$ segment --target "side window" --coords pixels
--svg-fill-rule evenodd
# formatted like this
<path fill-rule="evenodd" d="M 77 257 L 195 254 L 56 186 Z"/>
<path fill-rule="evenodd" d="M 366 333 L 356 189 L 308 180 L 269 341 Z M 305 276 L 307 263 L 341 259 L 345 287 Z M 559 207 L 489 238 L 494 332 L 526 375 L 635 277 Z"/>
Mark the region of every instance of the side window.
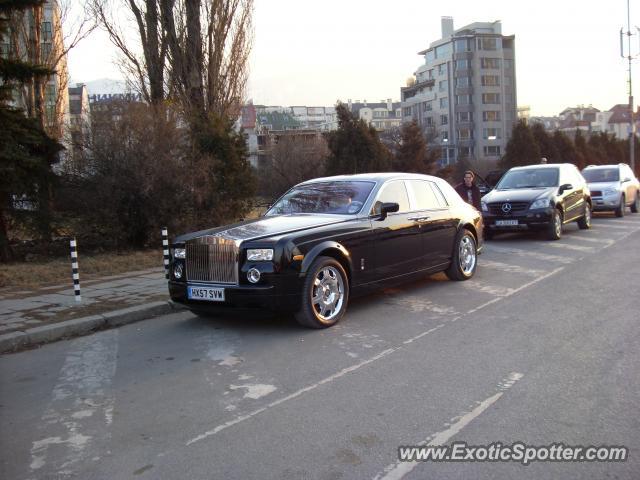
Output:
<path fill-rule="evenodd" d="M 410 180 L 409 182 L 414 194 L 414 197 L 416 201 L 416 210 L 422 210 L 442 208 L 440 202 L 436 196 L 430 182 L 419 180 Z"/>
<path fill-rule="evenodd" d="M 409 211 L 409 203 L 408 196 L 403 180 L 391 182 L 383 186 L 381 191 L 378 195 L 378 197 L 372 209 L 372 214 L 376 215 L 380 213 L 382 203 L 393 202 L 399 204 L 399 212 L 405 212 Z"/>

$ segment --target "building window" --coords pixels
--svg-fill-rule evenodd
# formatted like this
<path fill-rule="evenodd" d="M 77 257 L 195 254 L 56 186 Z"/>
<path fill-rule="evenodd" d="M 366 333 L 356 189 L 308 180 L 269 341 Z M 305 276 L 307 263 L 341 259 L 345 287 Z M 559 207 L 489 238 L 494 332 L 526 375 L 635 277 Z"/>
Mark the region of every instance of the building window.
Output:
<path fill-rule="evenodd" d="M 47 64 L 51 54 L 52 48 L 52 44 L 50 43 L 44 43 L 42 44 L 41 45 L 41 57 L 42 57 L 41 61 L 43 64 Z"/>
<path fill-rule="evenodd" d="M 435 58 L 437 59 L 444 58 L 450 55 L 452 50 L 452 44 L 450 43 L 446 43 L 435 48 Z"/>
<path fill-rule="evenodd" d="M 440 132 L 440 133 L 442 140 L 447 140 L 447 142 L 449 137 L 448 135 L 448 131 L 446 130 L 444 130 Z"/>
<path fill-rule="evenodd" d="M 500 85 L 499 76 L 495 75 L 482 75 L 481 80 L 482 87 L 483 86 L 498 86 Z"/>
<path fill-rule="evenodd" d="M 472 42 L 468 39 L 458 39 L 456 40 L 455 41 L 455 52 L 462 52 L 471 51 Z"/>
<path fill-rule="evenodd" d="M 10 44 L 5 42 L 0 42 L 0 58 L 9 58 L 10 48 Z"/>
<path fill-rule="evenodd" d="M 500 95 L 496 93 L 486 93 L 482 94 L 482 103 L 485 104 L 499 104 L 500 102 Z"/>
<path fill-rule="evenodd" d="M 423 103 L 423 111 L 432 111 L 433 107 L 432 105 L 432 101 L 428 101 Z"/>
<path fill-rule="evenodd" d="M 456 117 L 458 122 L 470 122 L 472 121 L 471 112 L 458 112 Z"/>
<path fill-rule="evenodd" d="M 478 50 L 483 50 L 492 51 L 497 49 L 498 45 L 498 39 L 494 37 L 481 37 L 477 39 Z"/>
<path fill-rule="evenodd" d="M 500 59 L 498 58 L 482 57 L 481 60 L 481 68 L 484 69 L 499 69 L 500 67 Z"/>
<path fill-rule="evenodd" d="M 513 94 L 511 93 L 505 93 L 505 102 L 508 103 L 512 103 L 513 99 Z"/>
<path fill-rule="evenodd" d="M 43 22 L 42 25 L 41 36 L 41 40 L 46 42 L 52 40 L 52 26 L 51 22 Z"/>
<path fill-rule="evenodd" d="M 510 86 L 512 83 L 512 78 L 509 76 L 505 76 L 504 78 L 504 82 L 505 86 Z"/>
<path fill-rule="evenodd" d="M 448 97 L 442 97 L 444 98 L 440 98 L 440 108 L 448 108 Z"/>
<path fill-rule="evenodd" d="M 455 61 L 455 66 L 457 70 L 469 69 L 470 67 L 470 60 L 466 59 L 459 59 Z"/>
<path fill-rule="evenodd" d="M 500 121 L 500 111 L 483 111 L 483 121 Z"/>
<path fill-rule="evenodd" d="M 456 79 L 456 86 L 459 87 L 468 87 L 469 85 L 469 77 L 459 77 L 457 78 Z"/>
<path fill-rule="evenodd" d="M 431 127 L 434 125 L 433 118 L 434 117 L 428 116 L 424 118 L 425 124 L 426 126 Z"/>
<path fill-rule="evenodd" d="M 438 65 L 438 75 L 440 75 L 441 76 L 446 74 L 447 72 L 446 64 L 445 63 L 441 63 L 443 64 Z"/>
<path fill-rule="evenodd" d="M 486 139 L 500 139 L 501 137 L 501 129 L 497 128 L 484 128 L 483 131 L 483 138 Z"/>
<path fill-rule="evenodd" d="M 446 80 L 444 80 L 439 82 L 439 92 L 447 92 L 448 88 L 448 81 Z"/>
<path fill-rule="evenodd" d="M 504 59 L 504 68 L 509 70 L 513 68 L 513 60 L 509 59 Z"/>
<path fill-rule="evenodd" d="M 484 146 L 484 155 L 490 157 L 496 157 L 501 155 L 500 150 L 500 146 Z"/>
<path fill-rule="evenodd" d="M 388 114 L 388 111 L 384 110 L 377 110 L 373 112 L 374 119 L 375 118 L 387 118 Z"/>
<path fill-rule="evenodd" d="M 448 123 L 448 116 L 446 115 L 440 115 L 441 125 L 447 125 Z"/>
<path fill-rule="evenodd" d="M 456 95 L 456 105 L 468 105 L 471 103 L 470 96 L 471 95 Z"/>
<path fill-rule="evenodd" d="M 460 128 L 462 129 L 458 129 L 458 139 L 461 140 L 467 140 L 472 138 L 472 133 L 471 129 L 465 128 Z"/>
<path fill-rule="evenodd" d="M 412 114 L 412 108 L 410 107 L 404 107 L 403 110 L 403 115 L 406 116 L 411 116 Z"/>

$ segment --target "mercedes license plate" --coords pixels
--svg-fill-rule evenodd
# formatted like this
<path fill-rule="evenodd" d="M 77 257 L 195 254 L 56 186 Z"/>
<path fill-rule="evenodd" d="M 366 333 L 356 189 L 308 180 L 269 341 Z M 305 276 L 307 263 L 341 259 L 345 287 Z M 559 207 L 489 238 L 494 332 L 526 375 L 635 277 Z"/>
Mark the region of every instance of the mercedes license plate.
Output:
<path fill-rule="evenodd" d="M 216 301 L 221 302 L 225 300 L 224 288 L 210 287 L 204 287 L 188 286 L 188 298 L 193 300 Z"/>
<path fill-rule="evenodd" d="M 518 220 L 516 219 L 512 219 L 514 220 L 496 220 L 495 222 L 496 226 L 517 226 L 518 224 Z"/>

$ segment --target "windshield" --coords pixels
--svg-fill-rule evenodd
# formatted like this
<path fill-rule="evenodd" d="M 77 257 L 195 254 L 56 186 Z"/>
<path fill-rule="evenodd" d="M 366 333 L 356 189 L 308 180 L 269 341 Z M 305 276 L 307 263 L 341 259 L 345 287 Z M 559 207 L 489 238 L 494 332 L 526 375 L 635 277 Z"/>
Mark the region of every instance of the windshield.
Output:
<path fill-rule="evenodd" d="M 374 182 L 360 181 L 337 181 L 333 182 L 321 182 L 296 186 L 289 191 L 274 204 L 265 215 L 269 216 L 296 213 L 341 214 L 357 214 L 362 208 L 375 184 Z"/>
<path fill-rule="evenodd" d="M 559 170 L 556 168 L 541 168 L 539 169 L 532 169 L 512 170 L 507 172 L 502 178 L 496 188 L 500 190 L 510 189 L 533 188 L 542 188 L 558 186 L 559 176 Z"/>
<path fill-rule="evenodd" d="M 595 169 L 586 169 L 581 172 L 588 183 L 603 182 L 614 182 L 619 181 L 619 168 L 599 168 Z"/>

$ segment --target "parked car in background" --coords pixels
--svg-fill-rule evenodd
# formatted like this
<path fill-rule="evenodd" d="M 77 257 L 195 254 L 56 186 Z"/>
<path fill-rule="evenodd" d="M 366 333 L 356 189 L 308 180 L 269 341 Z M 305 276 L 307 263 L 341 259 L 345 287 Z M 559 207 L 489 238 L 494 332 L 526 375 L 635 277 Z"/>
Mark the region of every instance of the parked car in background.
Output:
<path fill-rule="evenodd" d="M 482 199 L 482 211 L 485 227 L 485 239 L 499 232 L 524 230 L 545 231 L 549 239 L 556 240 L 560 239 L 563 225 L 576 220 L 581 229 L 589 229 L 591 225 L 591 216 L 592 200 L 585 180 L 573 164 L 547 164 L 512 168 L 504 174 L 495 188 Z"/>
<path fill-rule="evenodd" d="M 475 274 L 478 255 L 482 247 L 482 217 L 476 209 L 464 202 L 446 181 L 432 176 L 396 173 L 330 177 L 312 180 L 294 186 L 272 205 L 263 217 L 231 225 L 183 235 L 175 239 L 171 249 L 169 291 L 172 299 L 199 313 L 220 311 L 221 307 L 252 307 L 295 312 L 298 322 L 310 328 L 324 328 L 336 324 L 344 314 L 351 296 L 427 274 L 443 271 L 453 280 L 467 280 Z"/>
<path fill-rule="evenodd" d="M 638 213 L 640 206 L 640 184 L 630 167 L 626 164 L 621 163 L 617 165 L 591 165 L 582 170 L 582 174 L 587 181 L 593 201 L 593 207 L 594 211 L 614 211 L 617 217 L 623 217 L 627 206 L 630 207 L 633 213 Z"/>

